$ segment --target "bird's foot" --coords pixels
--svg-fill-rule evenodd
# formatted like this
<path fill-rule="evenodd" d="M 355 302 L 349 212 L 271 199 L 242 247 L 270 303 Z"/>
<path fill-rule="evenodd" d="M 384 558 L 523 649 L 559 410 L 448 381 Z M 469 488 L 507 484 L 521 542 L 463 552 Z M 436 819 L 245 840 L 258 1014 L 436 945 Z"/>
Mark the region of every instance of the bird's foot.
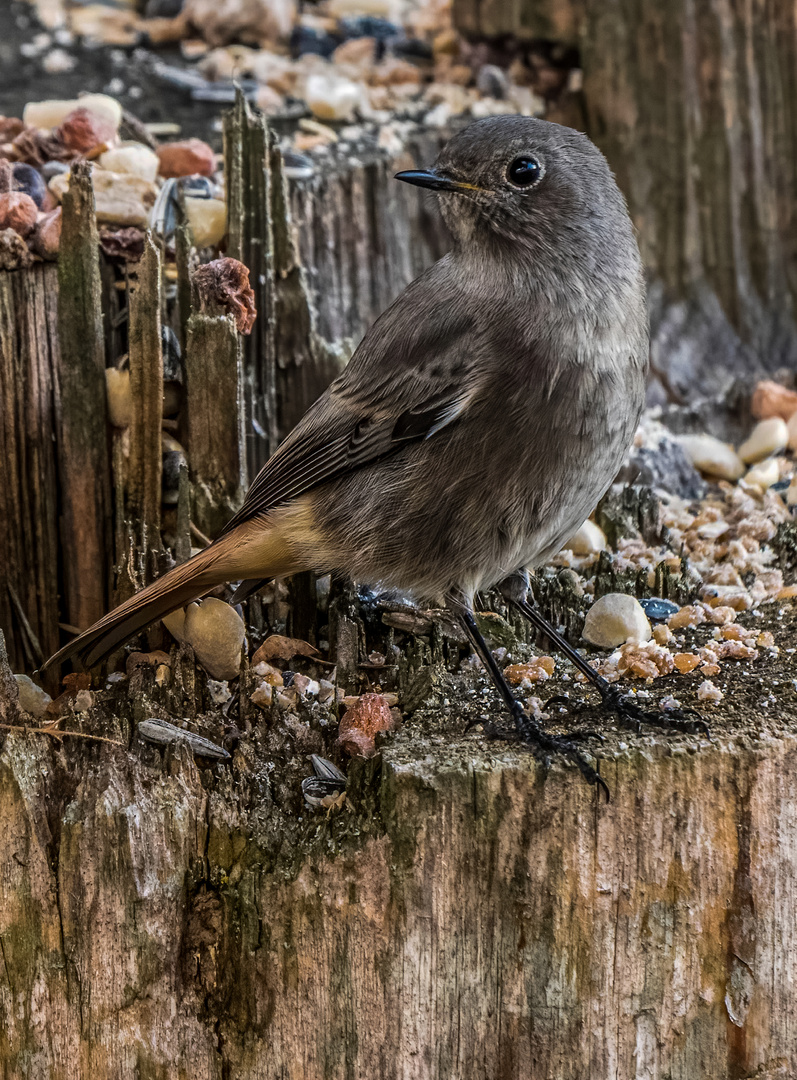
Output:
<path fill-rule="evenodd" d="M 584 739 L 595 736 L 602 738 L 594 732 L 581 731 L 564 736 L 558 736 L 547 733 L 525 710 L 518 700 L 511 708 L 517 731 L 523 741 L 535 748 L 547 766 L 554 755 L 560 755 L 571 761 L 576 765 L 587 782 L 601 789 L 609 802 L 609 790 L 604 780 L 576 744 Z"/>
<path fill-rule="evenodd" d="M 625 692 L 617 685 L 606 684 L 606 687 L 599 687 L 605 707 L 615 713 L 623 726 L 630 728 L 639 734 L 643 725 L 655 727 L 665 731 L 700 734 L 710 737 L 710 730 L 708 724 L 696 710 L 676 708 L 659 711 L 644 708 L 631 693 Z"/>

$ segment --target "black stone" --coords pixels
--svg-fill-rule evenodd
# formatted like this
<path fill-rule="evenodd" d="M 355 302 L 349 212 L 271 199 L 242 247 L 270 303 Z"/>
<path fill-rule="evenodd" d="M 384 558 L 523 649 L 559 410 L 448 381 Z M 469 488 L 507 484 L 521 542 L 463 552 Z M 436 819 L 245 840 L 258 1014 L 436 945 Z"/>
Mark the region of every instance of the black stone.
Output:
<path fill-rule="evenodd" d="M 655 622 L 660 622 L 664 621 L 680 609 L 679 605 L 671 601 L 657 597 L 641 599 L 640 603 L 648 619 Z"/>
<path fill-rule="evenodd" d="M 12 166 L 13 182 L 13 190 L 28 195 L 35 203 L 37 207 L 41 209 L 47 190 L 45 181 L 40 173 L 30 165 L 22 163 L 16 163 Z"/>

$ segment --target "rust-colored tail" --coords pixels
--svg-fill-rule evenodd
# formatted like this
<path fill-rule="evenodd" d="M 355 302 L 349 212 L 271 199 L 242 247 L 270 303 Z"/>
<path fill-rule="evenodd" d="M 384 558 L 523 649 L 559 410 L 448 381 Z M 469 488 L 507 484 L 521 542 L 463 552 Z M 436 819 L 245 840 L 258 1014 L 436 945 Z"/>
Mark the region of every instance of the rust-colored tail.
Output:
<path fill-rule="evenodd" d="M 279 529 L 271 529 L 261 521 L 258 526 L 246 523 L 169 572 L 112 611 L 52 656 L 43 666 L 43 671 L 76 655 L 87 669 L 101 661 L 127 639 L 158 619 L 204 595 L 218 585 L 244 577 L 251 577 L 253 569 L 260 578 L 287 575 L 305 567 L 293 566 Z"/>

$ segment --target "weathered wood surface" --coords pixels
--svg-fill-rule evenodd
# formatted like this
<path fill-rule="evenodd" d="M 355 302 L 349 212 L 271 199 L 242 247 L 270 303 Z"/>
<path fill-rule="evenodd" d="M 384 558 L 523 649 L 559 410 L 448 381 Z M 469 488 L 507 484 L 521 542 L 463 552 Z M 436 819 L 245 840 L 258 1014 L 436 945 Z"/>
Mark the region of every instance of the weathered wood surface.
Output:
<path fill-rule="evenodd" d="M 144 564 L 143 584 L 147 584 L 157 576 L 158 556 L 162 550 L 160 533 L 161 515 L 162 433 L 164 369 L 161 330 L 161 260 L 159 252 L 148 234 L 145 244 L 143 257 L 135 267 L 135 282 L 129 293 L 129 358 L 132 417 L 130 427 L 129 488 L 126 518 L 134 531 Z"/>
<path fill-rule="evenodd" d="M 246 465 L 244 429 L 243 377 L 240 341 L 232 317 L 221 313 L 195 313 L 188 321 L 186 334 L 185 375 L 186 433 L 194 500 L 194 519 L 199 528 L 213 537 L 241 505 L 245 489 Z"/>
<path fill-rule="evenodd" d="M 464 32 L 476 37 L 516 34 L 578 44 L 583 78 L 584 129 L 605 152 L 630 205 L 649 278 L 654 370 L 671 400 L 690 400 L 696 392 L 713 393 L 741 374 L 797 367 L 796 281 L 791 269 L 797 256 L 797 152 L 795 138 L 794 86 L 797 81 L 797 12 L 791 0 L 777 0 L 765 6 L 722 0 L 702 5 L 686 0 L 623 0 L 609 5 L 601 0 L 455 0 L 455 18 Z"/>
<path fill-rule="evenodd" d="M 98 241 L 90 167 L 85 161 L 72 167 L 70 185 L 63 197 L 63 221 L 58 274 L 58 320 L 60 347 L 60 371 L 56 409 L 59 421 L 58 444 L 58 476 L 61 507 L 60 548 L 63 559 L 63 611 L 67 623 L 84 629 L 107 610 L 110 570 L 106 556 L 111 549 L 111 512 L 109 444 L 105 396 L 105 340 L 102 315 Z"/>
<path fill-rule="evenodd" d="M 24 271 L 0 274 L 0 506 L 0 626 L 5 632 L 8 649 L 17 670 L 38 665 L 59 644 L 58 579 L 58 502 L 52 497 L 56 487 L 56 445 L 59 359 L 57 299 L 57 268 L 41 264 Z"/>
<path fill-rule="evenodd" d="M 399 170 L 431 165 L 448 136 L 440 131 L 421 131 L 411 138 L 404 152 L 393 159 L 373 153 L 318 170 L 313 179 L 295 184 L 291 190 L 291 209 L 301 257 L 317 313 L 317 329 L 322 338 L 333 343 L 348 339 L 355 345 L 366 329 L 412 279 L 448 250 L 451 241 L 440 216 L 435 196 L 392 179 Z"/>
<path fill-rule="evenodd" d="M 343 164 L 289 190 L 293 224 L 289 234 L 278 232 L 276 305 L 281 318 L 279 349 L 282 434 L 326 385 L 369 324 L 417 273 L 445 251 L 448 241 L 432 196 L 392 180 L 394 171 L 433 161 L 443 137 L 438 133 L 420 134 L 405 155 L 395 160 Z M 7 585 L 12 585 L 45 657 L 58 648 L 58 574 L 70 574 L 69 596 L 77 591 L 77 567 L 94 605 L 92 618 L 105 611 L 105 603 L 97 607 L 111 576 L 112 543 L 103 546 L 107 559 L 88 559 L 97 542 L 77 547 L 67 539 L 77 529 L 97 532 L 90 516 L 96 499 L 107 509 L 110 465 L 77 470 L 73 510 L 63 525 L 60 541 L 68 553 L 60 564 L 54 530 L 58 525 L 59 496 L 56 483 L 54 429 L 61 392 L 58 381 L 57 267 L 40 265 L 0 275 L 0 351 L 3 407 L 0 423 L 3 453 L 14 481 L 0 496 L 0 592 L 0 626 L 4 629 L 14 670 L 29 670 L 42 659 L 32 649 Z M 80 359 L 91 367 L 89 384 L 70 378 L 69 407 L 83 427 L 88 417 L 104 419 L 104 379 L 93 367 L 102 345 L 102 310 L 86 300 L 87 307 L 64 306 L 65 325 Z M 251 424 L 246 430 L 250 466 L 263 459 L 264 439 Z M 188 315 L 187 268 L 183 265 L 179 327 L 184 340 Z M 61 620 L 85 627 L 92 620 L 68 602 L 59 615 Z M 98 455 L 102 451 L 94 421 L 85 432 Z M 225 444 L 227 454 L 238 454 L 237 436 Z M 117 302 L 118 292 L 110 287 L 105 296 Z M 181 242 L 182 263 L 187 264 L 186 244 Z M 232 506 L 240 496 L 226 492 Z M 129 591 L 129 575 L 123 575 L 122 585 Z M 313 350 L 306 349 L 312 327 Z M 74 267 L 63 267 L 61 273 L 72 274 Z M 39 473 L 32 487 L 27 478 Z"/>
<path fill-rule="evenodd" d="M 165 757 L 135 741 L 131 750 L 104 745 L 76 747 L 16 733 L 7 737 L 0 759 L 0 1076 L 17 1080 L 48 1078 L 315 1078 L 593 1080 L 635 1077 L 663 1080 L 787 1077 L 797 1054 L 793 993 L 797 972 L 793 899 L 797 890 L 797 744 L 793 736 L 721 738 L 713 745 L 671 747 L 649 738 L 603 763 L 614 801 L 605 807 L 574 771 L 556 767 L 547 775 L 529 756 L 496 744 L 399 736 L 385 753 L 380 779 L 362 773 L 348 810 L 285 827 L 266 781 L 239 772 L 240 762 L 201 773 L 184 750 Z"/>

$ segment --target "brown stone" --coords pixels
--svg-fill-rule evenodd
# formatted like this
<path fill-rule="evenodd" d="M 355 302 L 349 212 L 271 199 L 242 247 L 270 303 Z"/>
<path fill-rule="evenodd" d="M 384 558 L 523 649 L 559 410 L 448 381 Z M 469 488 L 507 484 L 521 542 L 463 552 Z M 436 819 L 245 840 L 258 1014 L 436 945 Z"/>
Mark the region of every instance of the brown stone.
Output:
<path fill-rule="evenodd" d="M 201 139 L 191 138 L 191 139 L 165 144 L 157 148 L 159 163 L 159 173 L 162 177 L 169 178 L 198 174 L 212 177 L 216 166 L 215 155 L 211 147 Z"/>

